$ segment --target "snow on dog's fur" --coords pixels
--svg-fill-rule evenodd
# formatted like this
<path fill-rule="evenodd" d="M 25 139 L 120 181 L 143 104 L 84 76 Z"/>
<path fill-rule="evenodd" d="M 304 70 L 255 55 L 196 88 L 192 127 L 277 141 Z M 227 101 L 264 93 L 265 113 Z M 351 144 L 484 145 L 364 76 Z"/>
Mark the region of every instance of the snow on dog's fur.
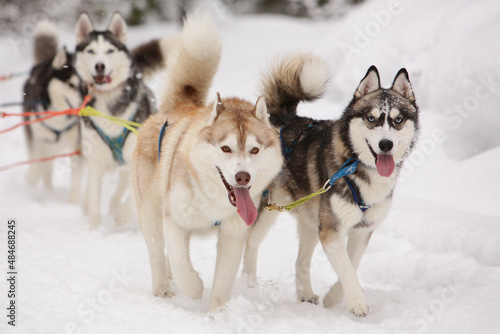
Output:
<path fill-rule="evenodd" d="M 170 272 L 177 287 L 190 298 L 201 298 L 203 284 L 193 267 L 189 255 L 189 240 L 192 235 L 218 232 L 217 259 L 210 304 L 210 309 L 215 310 L 223 306 L 229 299 L 234 279 L 240 264 L 249 226 L 253 224 L 257 215 L 255 204 L 259 202 L 263 190 L 281 169 L 282 162 L 278 135 L 269 122 L 265 101 L 261 98 L 254 104 L 238 98 L 220 98 L 218 93 L 215 101 L 207 104 L 207 94 L 218 67 L 221 54 L 221 44 L 219 34 L 210 16 L 202 12 L 194 12 L 187 16 L 177 51 L 168 61 L 169 74 L 165 85 L 164 100 L 160 107 L 160 113 L 149 118 L 141 129 L 132 163 L 132 178 L 140 225 L 147 244 L 152 272 L 153 293 L 158 296 L 171 296 L 173 291 L 169 281 Z M 160 136 L 161 151 L 159 155 L 158 141 Z M 166 245 L 168 260 L 163 252 Z M 159 135 L 164 125 L 163 138 Z"/>

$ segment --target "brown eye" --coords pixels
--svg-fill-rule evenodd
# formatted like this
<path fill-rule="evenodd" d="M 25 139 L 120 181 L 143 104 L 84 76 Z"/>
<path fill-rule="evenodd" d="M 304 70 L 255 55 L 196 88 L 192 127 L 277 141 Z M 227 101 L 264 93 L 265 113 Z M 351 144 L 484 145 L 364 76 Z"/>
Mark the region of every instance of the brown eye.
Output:
<path fill-rule="evenodd" d="M 255 154 L 259 153 L 259 148 L 255 147 L 253 148 L 252 148 L 250 152 L 251 154 Z"/>
<path fill-rule="evenodd" d="M 225 153 L 230 153 L 232 152 L 229 146 L 224 146 L 220 148 L 222 149 L 221 150 Z"/>

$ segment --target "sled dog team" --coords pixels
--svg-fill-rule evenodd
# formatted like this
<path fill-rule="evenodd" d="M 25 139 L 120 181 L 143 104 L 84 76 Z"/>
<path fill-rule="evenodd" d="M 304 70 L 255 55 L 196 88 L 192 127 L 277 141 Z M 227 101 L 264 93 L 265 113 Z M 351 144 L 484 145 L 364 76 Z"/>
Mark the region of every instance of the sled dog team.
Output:
<path fill-rule="evenodd" d="M 298 220 L 299 251 L 296 266 L 296 292 L 299 300 L 317 304 L 320 300 L 311 288 L 310 267 L 313 252 L 319 241 L 339 279 L 323 299 L 324 307 L 330 307 L 344 300 L 350 312 L 359 317 L 367 316 L 368 306 L 357 277 L 356 271 L 373 231 L 389 213 L 393 193 L 402 164 L 415 144 L 419 130 L 418 111 L 407 70 L 399 69 L 390 88 L 381 88 L 378 70 L 372 65 L 361 81 L 340 119 L 320 121 L 296 115 L 300 101 L 315 101 L 326 91 L 329 69 L 322 59 L 306 53 L 293 53 L 276 60 L 261 77 L 259 98 L 255 101 L 226 96 L 222 90 L 214 96 L 207 96 L 220 61 L 222 47 L 219 33 L 209 14 L 199 11 L 187 15 L 182 31 L 172 36 L 148 42 L 130 50 L 126 47 L 127 27 L 122 17 L 115 12 L 105 31 L 95 30 L 88 14 L 81 14 L 76 24 L 76 51 L 72 53 L 58 47 L 55 27 L 48 22 L 40 26 L 35 37 L 35 65 L 24 88 L 25 111 L 63 110 L 80 106 L 86 93 L 92 95 L 89 105 L 103 113 L 143 124 L 138 135 L 102 117 L 57 117 L 25 127 L 29 157 L 37 158 L 81 147 L 83 158 L 73 157 L 70 197 L 71 202 L 78 203 L 82 178 L 81 158 L 85 161 L 88 182 L 82 204 L 92 229 L 100 225 L 101 181 L 105 173 L 117 170 L 119 174 L 118 186 L 110 202 L 110 209 L 118 226 L 130 220 L 132 204 L 136 206 L 139 223 L 147 245 L 151 269 L 153 295 L 170 298 L 174 293 L 172 282 L 183 293 L 192 298 L 201 298 L 204 284 L 190 262 L 190 237 L 210 233 L 218 233 L 215 273 L 210 300 L 210 311 L 220 310 L 230 298 L 232 286 L 242 260 L 244 273 L 255 281 L 259 245 L 279 213 L 264 208 L 271 195 L 273 202 L 284 204 L 299 200 L 322 188 L 326 191 L 290 211 Z M 167 77 L 163 87 L 163 98 L 157 111 L 153 95 L 144 82 L 158 70 L 167 68 Z M 47 187 L 51 186 L 52 163 L 30 166 L 27 178 L 33 185 L 41 178 Z M 131 181 L 131 196 L 125 197 Z"/>

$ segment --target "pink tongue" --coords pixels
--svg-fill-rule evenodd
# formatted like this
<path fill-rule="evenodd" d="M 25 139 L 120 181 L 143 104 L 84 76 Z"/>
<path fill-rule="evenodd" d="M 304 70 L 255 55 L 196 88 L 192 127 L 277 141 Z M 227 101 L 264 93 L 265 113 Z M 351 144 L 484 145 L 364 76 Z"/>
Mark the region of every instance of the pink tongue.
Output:
<path fill-rule="evenodd" d="M 233 189 L 236 199 L 236 205 L 238 213 L 242 219 L 243 219 L 247 226 L 251 225 L 255 222 L 258 212 L 253 202 L 249 193 L 249 188 L 239 187 L 234 187 Z"/>
<path fill-rule="evenodd" d="M 376 167 L 379 174 L 380 175 L 384 177 L 388 177 L 392 175 L 393 172 L 395 167 L 395 163 L 392 155 L 380 154 L 378 154 L 377 157 Z"/>

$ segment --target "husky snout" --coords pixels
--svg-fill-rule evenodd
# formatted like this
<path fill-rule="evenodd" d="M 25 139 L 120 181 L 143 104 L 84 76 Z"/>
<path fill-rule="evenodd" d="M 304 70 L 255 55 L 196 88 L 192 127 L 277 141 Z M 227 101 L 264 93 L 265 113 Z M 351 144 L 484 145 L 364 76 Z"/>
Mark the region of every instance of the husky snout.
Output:
<path fill-rule="evenodd" d="M 376 164 L 377 170 L 380 175 L 384 177 L 390 177 L 393 173 L 395 166 L 394 156 L 390 153 L 394 146 L 394 143 L 390 140 L 386 139 L 382 139 L 379 143 L 379 148 L 382 153 L 376 155 Z"/>
<path fill-rule="evenodd" d="M 105 68 L 105 67 L 104 63 L 100 62 L 95 64 L 95 69 L 97 74 L 104 74 Z"/>
<path fill-rule="evenodd" d="M 392 141 L 387 139 L 382 139 L 379 143 L 379 147 L 382 152 L 387 153 L 391 151 L 393 147 L 394 146 Z"/>
<path fill-rule="evenodd" d="M 238 185 L 243 186 L 247 186 L 249 183 L 251 179 L 251 177 L 249 173 L 247 172 L 241 171 L 237 173 L 236 172 L 235 179 Z"/>

